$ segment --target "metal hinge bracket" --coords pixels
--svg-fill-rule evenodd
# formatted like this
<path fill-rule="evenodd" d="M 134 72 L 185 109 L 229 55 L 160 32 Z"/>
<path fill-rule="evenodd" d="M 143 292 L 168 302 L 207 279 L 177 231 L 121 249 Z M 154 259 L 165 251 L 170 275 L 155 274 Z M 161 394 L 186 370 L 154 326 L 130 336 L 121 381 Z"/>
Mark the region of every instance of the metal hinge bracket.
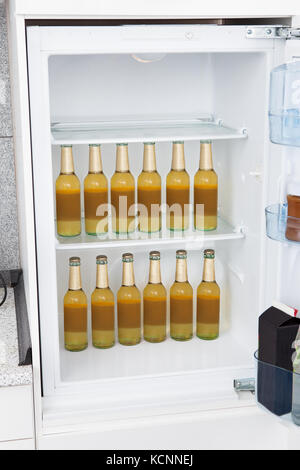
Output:
<path fill-rule="evenodd" d="M 247 378 L 245 379 L 238 379 L 234 380 L 234 388 L 236 392 L 241 392 L 245 391 L 250 392 L 253 394 L 255 393 L 255 384 L 256 382 L 254 378 Z"/>
<path fill-rule="evenodd" d="M 246 27 L 246 37 L 250 39 L 263 39 L 267 38 L 274 39 L 300 39 L 300 28 L 295 28 L 280 26 L 253 26 L 255 27 L 249 26 L 251 27 Z"/>

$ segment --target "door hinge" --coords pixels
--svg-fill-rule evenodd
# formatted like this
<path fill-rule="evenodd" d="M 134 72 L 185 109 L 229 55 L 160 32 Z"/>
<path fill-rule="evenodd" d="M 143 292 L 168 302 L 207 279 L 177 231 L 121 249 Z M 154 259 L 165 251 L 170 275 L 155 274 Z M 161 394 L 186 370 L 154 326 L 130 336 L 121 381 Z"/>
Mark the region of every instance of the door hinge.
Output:
<path fill-rule="evenodd" d="M 255 378 L 247 378 L 245 379 L 235 379 L 234 382 L 234 390 L 237 392 L 241 392 L 245 391 L 250 392 L 253 394 L 255 393 L 255 382 L 256 384 Z"/>
<path fill-rule="evenodd" d="M 250 39 L 263 39 L 267 38 L 274 39 L 300 39 L 300 28 L 294 28 L 282 26 L 258 26 L 252 27 L 246 27 L 246 37 Z"/>

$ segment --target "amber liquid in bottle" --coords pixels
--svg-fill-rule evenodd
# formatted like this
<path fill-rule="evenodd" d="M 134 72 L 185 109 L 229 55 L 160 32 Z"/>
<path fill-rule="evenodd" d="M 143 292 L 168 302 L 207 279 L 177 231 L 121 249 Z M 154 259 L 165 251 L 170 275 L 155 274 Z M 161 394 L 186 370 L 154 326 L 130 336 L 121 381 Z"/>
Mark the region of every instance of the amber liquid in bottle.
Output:
<path fill-rule="evenodd" d="M 89 172 L 84 181 L 84 197 L 85 219 L 85 230 L 88 235 L 96 235 L 106 233 L 108 230 L 108 213 L 107 209 L 108 199 L 108 184 L 107 179 L 102 170 L 102 165 L 100 145 L 89 145 Z"/>
<path fill-rule="evenodd" d="M 215 274 L 214 261 L 215 255 L 214 250 L 205 250 L 204 255 L 204 261 L 203 280 L 197 290 L 197 335 L 200 339 L 211 340 L 218 338 L 219 334 L 220 310 L 220 289 L 215 280 Z"/>
<path fill-rule="evenodd" d="M 128 144 L 117 144 L 117 150 L 116 171 L 111 179 L 111 194 L 112 216 L 112 230 L 117 234 L 134 232 L 135 228 L 135 210 L 134 206 L 135 202 L 135 183 L 133 175 L 129 172 L 128 148 Z"/>
<path fill-rule="evenodd" d="M 115 316 L 114 311 L 114 296 L 110 288 L 108 283 L 107 260 L 107 256 L 98 256 L 96 260 L 97 269 L 96 280 L 96 288 L 92 294 L 91 300 L 92 320 L 92 338 L 93 346 L 97 348 L 104 349 L 112 347 L 115 343 L 115 329 L 114 320 Z"/>
<path fill-rule="evenodd" d="M 74 171 L 74 167 L 72 150 L 72 146 L 61 146 L 61 171 L 56 181 L 56 208 L 57 230 L 58 235 L 67 237 L 78 236 L 81 232 L 81 213 L 80 190 L 80 182 Z"/>
<path fill-rule="evenodd" d="M 300 196 L 296 195 L 288 194 L 287 197 L 288 209 L 288 213 L 285 237 L 290 240 L 300 242 Z"/>
<path fill-rule="evenodd" d="M 80 258 L 74 257 L 69 260 L 69 289 L 64 297 L 64 336 L 65 348 L 70 351 L 81 351 L 87 348 L 88 344 L 87 327 L 87 298 L 83 290 L 81 285 L 80 262 Z"/>
<path fill-rule="evenodd" d="M 185 250 L 180 250 L 176 252 L 176 276 L 175 281 L 170 290 L 170 334 L 173 339 L 180 341 L 190 340 L 193 336 L 193 290 L 191 285 L 189 284 L 187 274 L 187 254 Z"/>
<path fill-rule="evenodd" d="M 161 178 L 156 169 L 155 144 L 153 143 L 144 143 L 144 155 L 143 170 L 138 179 L 138 188 L 139 220 L 139 231 L 150 233 L 161 231 L 161 213 L 160 209 L 161 203 Z"/>
<path fill-rule="evenodd" d="M 118 324 L 118 337 L 120 344 L 129 346 L 138 344 L 141 340 L 141 298 L 139 290 L 135 285 L 133 265 L 133 255 L 129 253 L 123 255 L 122 259 L 123 263 L 123 276 L 122 285 L 119 290 L 117 296 Z"/>
<path fill-rule="evenodd" d="M 166 201 L 168 206 L 167 213 L 167 228 L 172 231 L 182 231 L 188 229 L 189 223 L 189 213 L 190 191 L 190 183 L 189 176 L 185 169 L 184 145 L 183 142 L 174 142 L 173 145 L 172 166 L 171 170 L 167 176 L 166 183 Z"/>
<path fill-rule="evenodd" d="M 200 162 L 199 169 L 195 175 L 194 180 L 194 225 L 197 230 L 213 230 L 217 228 L 217 217 L 218 195 L 218 177 L 213 168 L 211 141 L 206 141 L 201 143 L 200 150 Z"/>
<path fill-rule="evenodd" d="M 143 294 L 144 320 L 144 339 L 149 342 L 156 343 L 164 341 L 166 338 L 166 324 L 167 302 L 167 292 L 161 281 L 160 262 L 160 252 L 152 251 L 149 256 L 150 260 L 150 265 L 149 282 L 145 288 Z"/>

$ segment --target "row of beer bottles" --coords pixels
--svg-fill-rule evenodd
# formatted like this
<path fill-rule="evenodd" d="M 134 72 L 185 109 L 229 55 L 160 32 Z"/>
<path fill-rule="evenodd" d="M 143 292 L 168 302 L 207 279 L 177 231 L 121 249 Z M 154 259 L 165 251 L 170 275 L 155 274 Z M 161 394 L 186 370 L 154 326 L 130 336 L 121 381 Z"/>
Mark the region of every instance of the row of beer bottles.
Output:
<path fill-rule="evenodd" d="M 70 260 L 69 289 L 64 298 L 64 326 L 65 348 L 70 351 L 82 351 L 88 346 L 87 319 L 88 304 L 87 298 L 82 288 L 80 270 L 80 258 L 73 256 Z M 133 261 L 133 254 L 127 253 L 122 256 L 123 268 L 122 286 L 118 289 L 117 298 L 118 339 L 122 345 L 135 345 L 141 342 L 141 295 L 135 284 Z M 156 343 L 164 341 L 167 335 L 167 292 L 161 281 L 160 262 L 160 252 L 152 251 L 149 256 L 150 260 L 149 282 L 143 292 L 143 334 L 146 341 Z M 114 294 L 109 288 L 107 264 L 107 257 L 102 255 L 97 257 L 96 287 L 91 297 L 92 327 L 92 343 L 97 348 L 111 348 L 115 343 L 115 333 Z M 187 268 L 187 252 L 179 249 L 176 253 L 176 272 L 175 281 L 170 290 L 170 335 L 172 339 L 179 341 L 185 341 L 193 338 L 193 289 L 188 281 Z M 219 335 L 220 289 L 215 280 L 214 260 L 215 256 L 214 250 L 210 249 L 204 251 L 204 260 L 203 279 L 197 290 L 197 336 L 201 339 L 209 340 L 216 339 Z"/>
<path fill-rule="evenodd" d="M 74 172 L 72 146 L 62 146 L 61 165 L 61 171 L 56 183 L 57 233 L 62 236 L 75 236 L 81 234 L 80 182 Z M 108 231 L 108 181 L 103 172 L 100 145 L 89 145 L 89 172 L 84 181 L 85 230 L 87 234 L 98 235 Z M 112 230 L 117 233 L 127 233 L 135 230 L 135 180 L 129 169 L 128 144 L 117 144 L 116 170 L 111 179 L 111 205 L 114 210 L 112 217 Z M 214 230 L 217 226 L 218 184 L 218 178 L 213 168 L 211 141 L 201 142 L 199 169 L 194 178 L 194 225 L 197 230 Z M 139 216 L 139 230 L 148 233 L 161 231 L 161 179 L 156 167 L 155 143 L 144 143 L 144 153 L 143 170 L 138 178 L 137 191 L 137 197 Z M 184 142 L 173 142 L 172 168 L 166 178 L 166 201 L 168 209 L 167 216 L 167 228 L 171 230 L 187 230 L 189 223 L 190 184 L 189 176 L 185 169 Z"/>

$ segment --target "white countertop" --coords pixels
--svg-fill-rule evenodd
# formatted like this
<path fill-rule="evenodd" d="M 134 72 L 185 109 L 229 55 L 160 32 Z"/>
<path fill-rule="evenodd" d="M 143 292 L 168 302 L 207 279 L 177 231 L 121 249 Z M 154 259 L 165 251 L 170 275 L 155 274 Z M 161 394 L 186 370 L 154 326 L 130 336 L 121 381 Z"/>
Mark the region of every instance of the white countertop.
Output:
<path fill-rule="evenodd" d="M 13 289 L 8 289 L 8 293 L 6 301 L 2 307 L 0 307 L 0 387 L 4 387 L 22 385 L 27 385 L 32 383 L 32 366 L 19 366 L 18 338 L 17 337 L 17 327 L 15 311 L 15 302 Z"/>

